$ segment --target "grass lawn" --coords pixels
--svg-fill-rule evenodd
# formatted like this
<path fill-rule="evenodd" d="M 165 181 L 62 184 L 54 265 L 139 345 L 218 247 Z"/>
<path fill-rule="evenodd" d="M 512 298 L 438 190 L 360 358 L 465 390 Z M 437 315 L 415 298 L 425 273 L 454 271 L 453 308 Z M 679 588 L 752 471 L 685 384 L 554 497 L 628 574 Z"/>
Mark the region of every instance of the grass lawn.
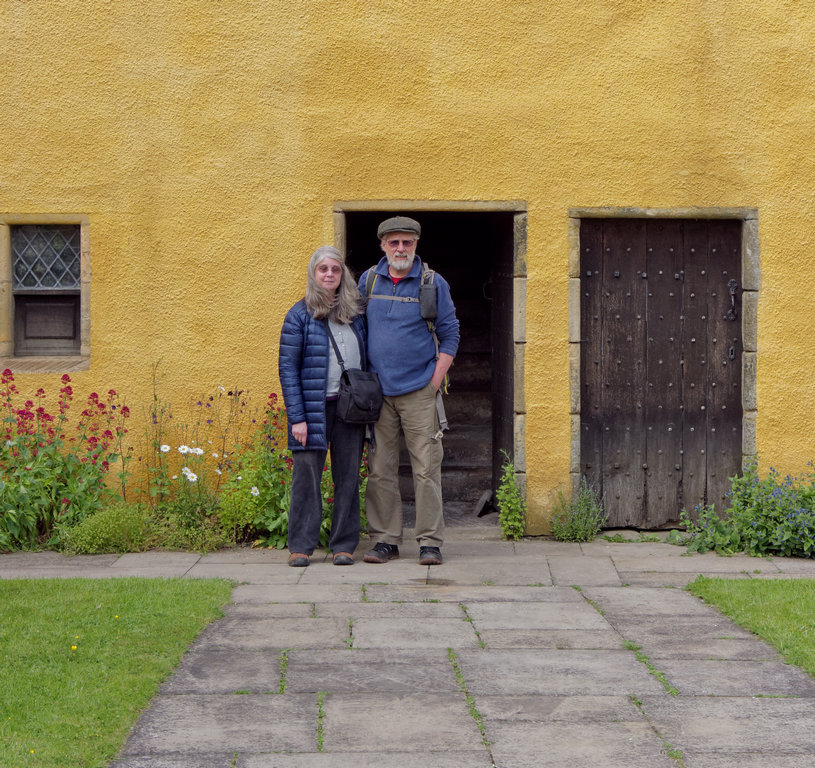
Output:
<path fill-rule="evenodd" d="M 740 579 L 734 580 L 700 577 L 687 587 L 693 593 L 713 605 L 739 625 L 751 631 L 771 644 L 780 652 L 787 662 L 800 667 L 815 678 L 815 579 Z"/>
<path fill-rule="evenodd" d="M 105 579 L 0 580 L 0 767 L 24 766 L 58 768 L 103 767 L 114 758 L 139 714 L 178 663 L 183 653 L 206 624 L 222 615 L 221 607 L 229 601 L 232 583 L 224 580 L 115 578 Z"/>

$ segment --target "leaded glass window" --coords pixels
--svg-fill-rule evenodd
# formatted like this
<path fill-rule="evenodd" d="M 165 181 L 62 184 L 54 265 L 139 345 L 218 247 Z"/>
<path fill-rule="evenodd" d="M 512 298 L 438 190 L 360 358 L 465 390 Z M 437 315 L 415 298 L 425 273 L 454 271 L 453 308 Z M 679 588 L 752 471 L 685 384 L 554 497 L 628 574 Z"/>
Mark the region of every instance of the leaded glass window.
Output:
<path fill-rule="evenodd" d="M 80 227 L 71 225 L 25 225 L 11 227 L 11 238 L 13 269 L 13 287 L 14 291 L 27 290 L 40 291 L 65 290 L 78 291 L 80 287 L 81 252 L 80 237 Z"/>
<path fill-rule="evenodd" d="M 74 355 L 80 352 L 81 298 L 81 226 L 68 224 L 56 225 L 11 225 L 11 243 L 14 320 L 14 354 L 18 356 L 59 355 Z"/>

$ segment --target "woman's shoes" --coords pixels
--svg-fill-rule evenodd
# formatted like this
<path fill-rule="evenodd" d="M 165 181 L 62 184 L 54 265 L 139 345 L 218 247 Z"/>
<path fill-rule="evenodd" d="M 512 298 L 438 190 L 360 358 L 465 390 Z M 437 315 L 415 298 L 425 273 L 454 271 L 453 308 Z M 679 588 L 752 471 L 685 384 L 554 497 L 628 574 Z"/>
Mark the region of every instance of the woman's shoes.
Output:
<path fill-rule="evenodd" d="M 289 557 L 288 562 L 289 567 L 305 567 L 309 565 L 310 561 L 309 556 L 303 553 L 292 552 Z M 354 564 L 354 559 L 352 554 L 347 552 L 338 552 L 333 555 L 333 565 L 345 566 Z"/>

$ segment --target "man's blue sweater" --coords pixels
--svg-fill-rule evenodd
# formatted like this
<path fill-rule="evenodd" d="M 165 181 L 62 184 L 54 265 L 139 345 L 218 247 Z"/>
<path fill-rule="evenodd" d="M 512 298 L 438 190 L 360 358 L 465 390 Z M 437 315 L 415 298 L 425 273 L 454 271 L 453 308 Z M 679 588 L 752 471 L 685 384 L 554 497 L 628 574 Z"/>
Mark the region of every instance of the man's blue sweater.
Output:
<path fill-rule="evenodd" d="M 371 368 L 378 373 L 384 394 L 388 396 L 398 396 L 424 388 L 430 382 L 435 366 L 436 352 L 434 342 L 426 321 L 421 316 L 418 300 L 422 274 L 422 263 L 417 255 L 408 275 L 395 284 L 389 275 L 387 259 L 383 257 L 373 269 L 377 276 L 367 305 L 368 335 L 368 356 Z M 435 321 L 436 331 L 439 341 L 439 351 L 455 357 L 459 342 L 459 326 L 448 283 L 436 272 L 433 283 L 437 288 L 437 303 L 438 315 Z M 377 295 L 411 297 L 417 300 L 413 302 L 373 298 Z M 368 270 L 359 279 L 360 292 L 365 296 Z"/>

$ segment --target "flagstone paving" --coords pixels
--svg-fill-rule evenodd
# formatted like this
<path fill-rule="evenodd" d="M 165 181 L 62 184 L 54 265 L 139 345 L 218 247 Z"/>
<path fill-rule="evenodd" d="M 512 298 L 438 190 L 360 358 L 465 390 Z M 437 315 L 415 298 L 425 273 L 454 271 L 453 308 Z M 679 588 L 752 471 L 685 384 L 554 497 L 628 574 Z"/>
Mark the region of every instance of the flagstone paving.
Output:
<path fill-rule="evenodd" d="M 426 765 L 436 768 L 581 768 L 805 768 L 815 761 L 815 680 L 784 662 L 775 650 L 681 588 L 701 574 L 735 578 L 815 578 L 815 561 L 693 555 L 664 543 L 614 543 L 601 540 L 583 545 L 540 540 L 502 542 L 494 526 L 449 527 L 444 566 L 419 567 L 413 541 L 402 547 L 402 559 L 381 565 L 359 563 L 337 568 L 321 553 L 306 570 L 287 567 L 285 552 L 232 549 L 206 555 L 161 552 L 69 558 L 53 553 L 0 555 L 0 578 L 103 577 L 131 576 L 235 579 L 236 584 L 223 618 L 207 626 L 139 719 L 112 768 L 404 768 Z"/>

